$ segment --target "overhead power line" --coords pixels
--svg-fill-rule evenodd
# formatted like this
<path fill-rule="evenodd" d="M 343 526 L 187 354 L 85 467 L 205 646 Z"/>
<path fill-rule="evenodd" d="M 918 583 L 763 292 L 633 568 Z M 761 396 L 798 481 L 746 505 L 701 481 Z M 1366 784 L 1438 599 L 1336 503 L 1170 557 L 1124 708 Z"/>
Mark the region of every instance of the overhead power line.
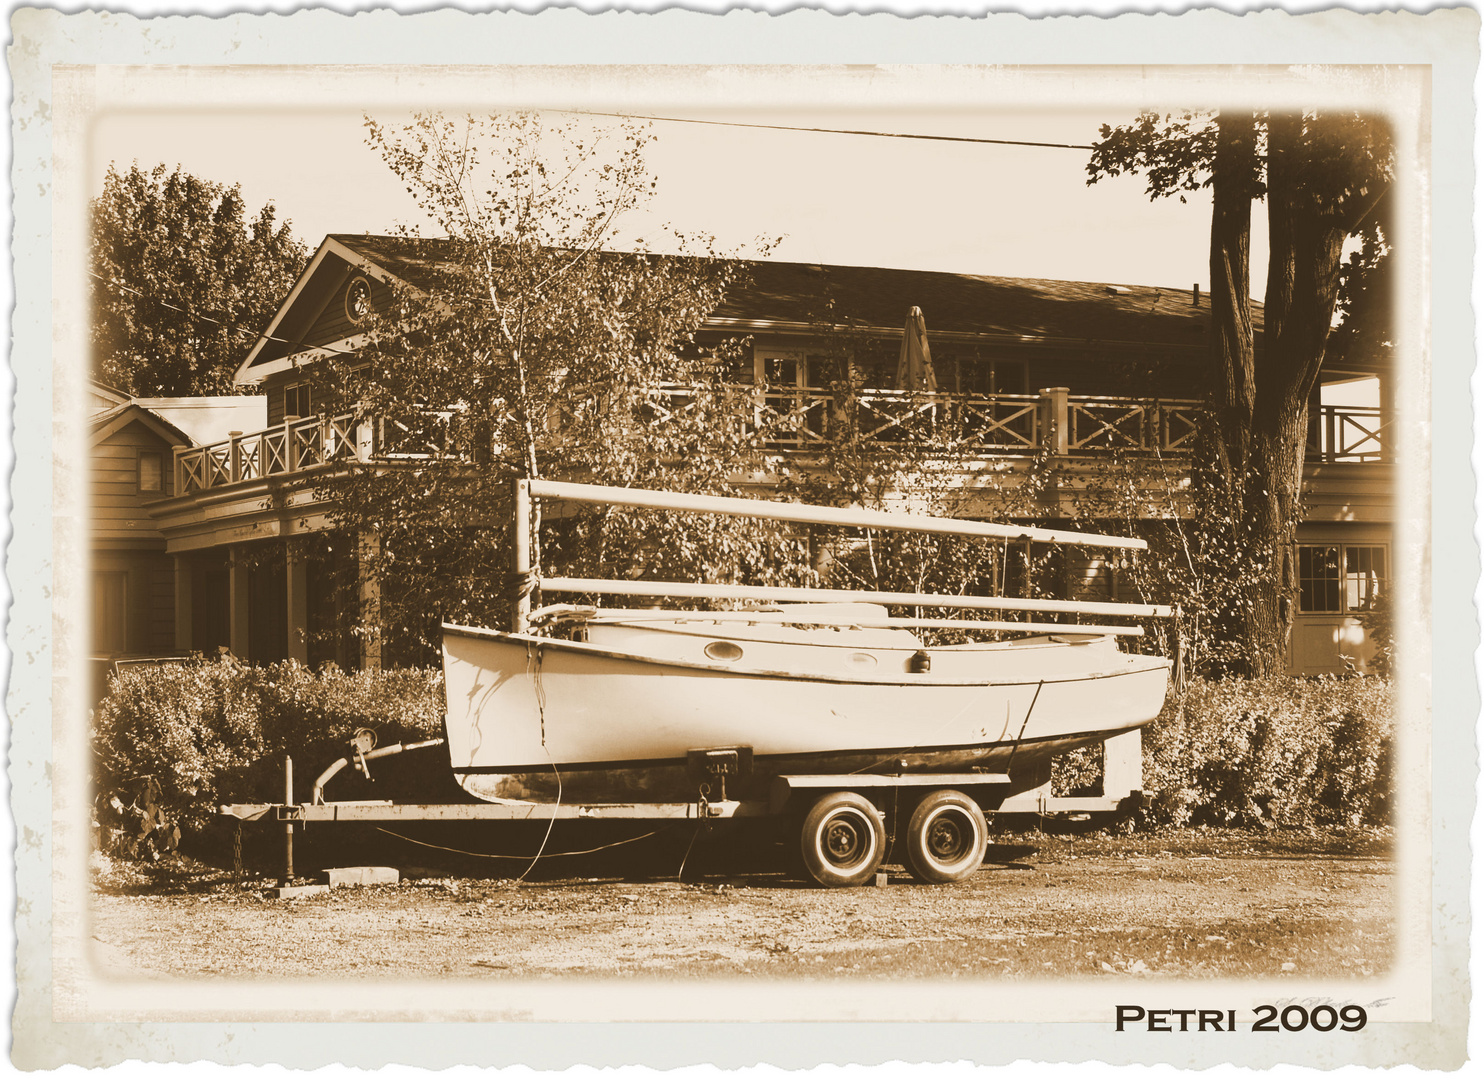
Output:
<path fill-rule="evenodd" d="M 155 295 L 150 294 L 100 274 L 89 269 L 88 275 L 103 283 L 110 288 L 129 293 L 186 315 L 196 321 L 210 323 L 221 327 L 229 332 L 249 337 L 278 343 L 301 349 L 312 349 L 334 354 L 350 356 L 356 355 L 352 351 L 337 349 L 327 345 L 311 345 L 305 342 L 281 337 L 253 330 L 198 312 L 193 311 Z"/>
<path fill-rule="evenodd" d="M 656 122 L 679 123 L 786 131 L 964 143 L 1087 150 L 1095 149 L 1091 144 L 1071 144 L 1067 143 L 894 132 L 888 132 L 857 129 L 839 129 L 701 119 L 573 110 L 580 115 L 642 120 Z"/>

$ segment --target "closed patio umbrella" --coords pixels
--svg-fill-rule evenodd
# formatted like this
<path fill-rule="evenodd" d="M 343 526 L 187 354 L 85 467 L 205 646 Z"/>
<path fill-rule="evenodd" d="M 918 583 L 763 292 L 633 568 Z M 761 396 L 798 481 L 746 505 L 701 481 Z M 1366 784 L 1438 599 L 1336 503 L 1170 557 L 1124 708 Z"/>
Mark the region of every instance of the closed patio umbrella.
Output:
<path fill-rule="evenodd" d="M 913 305 L 908 312 L 900 354 L 896 380 L 899 389 L 914 392 L 936 392 L 937 384 L 930 353 L 924 316 L 919 307 Z"/>

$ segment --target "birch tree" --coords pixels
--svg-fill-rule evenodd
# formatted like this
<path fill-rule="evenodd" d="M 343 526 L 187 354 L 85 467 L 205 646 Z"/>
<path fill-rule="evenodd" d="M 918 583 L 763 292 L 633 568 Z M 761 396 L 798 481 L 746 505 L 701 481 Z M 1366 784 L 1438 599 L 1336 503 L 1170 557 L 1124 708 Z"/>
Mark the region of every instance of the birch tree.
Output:
<path fill-rule="evenodd" d="M 619 224 L 652 197 L 657 182 L 644 161 L 651 135 L 635 122 L 597 128 L 582 118 L 554 122 L 535 113 L 463 118 L 423 114 L 398 127 L 367 119 L 368 140 L 442 236 L 402 238 L 409 277 L 371 317 L 369 343 L 355 355 L 329 359 L 338 397 L 379 428 L 379 466 L 347 471 L 330 482 L 338 522 L 349 534 L 375 533 L 374 568 L 383 581 L 382 616 L 393 632 L 427 644 L 439 618 L 490 625 L 503 623 L 514 590 L 507 578 L 511 492 L 517 476 L 724 493 L 756 445 L 748 396 L 728 383 L 731 344 L 703 351 L 694 336 L 744 265 L 717 251 L 711 237 L 667 235 L 664 255 L 642 237 L 617 245 Z M 539 561 L 584 575 L 651 577 L 681 573 L 715 581 L 785 573 L 802 547 L 775 529 L 613 509 L 549 520 Z"/>

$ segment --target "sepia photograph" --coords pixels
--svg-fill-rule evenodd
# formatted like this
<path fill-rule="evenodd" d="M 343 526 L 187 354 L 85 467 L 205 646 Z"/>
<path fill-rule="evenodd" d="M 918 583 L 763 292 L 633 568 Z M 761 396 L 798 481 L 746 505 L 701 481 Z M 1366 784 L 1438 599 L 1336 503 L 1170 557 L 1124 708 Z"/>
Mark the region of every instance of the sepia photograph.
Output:
<path fill-rule="evenodd" d="M 422 16 L 91 22 L 32 10 L 14 28 L 45 64 L 11 53 L 19 116 L 45 98 L 50 156 L 16 154 L 16 460 L 11 647 L 37 670 L 12 681 L 9 714 L 47 717 L 12 747 L 18 854 L 21 930 L 13 1055 L 21 1068 L 163 1060 L 378 1066 L 1008 1061 L 1461 1066 L 1468 1020 L 1468 831 L 1475 780 L 1470 439 L 1469 193 L 1438 174 L 1440 145 L 1467 159 L 1474 116 L 1438 110 L 1443 88 L 1472 85 L 1477 15 L 1181 17 L 1154 68 L 1139 53 L 1144 16 L 1102 23 L 1090 58 L 1068 21 L 1024 31 L 1027 63 L 953 46 L 956 19 L 913 29 L 914 55 L 830 47 L 838 18 L 665 15 L 702 47 L 659 57 L 632 20 L 567 11 L 526 18 L 495 62 L 466 59 L 473 39 L 513 24 Z M 1197 58 L 1185 45 L 1228 32 L 1257 51 L 1289 30 L 1304 63 Z M 758 62 L 742 40 L 778 45 L 790 24 L 818 35 L 817 59 Z M 1388 64 L 1324 46 L 1348 37 L 1406 44 Z M 70 30 L 141 46 L 83 63 Z M 47 515 L 46 537 L 25 537 L 27 506 Z M 23 218 L 30 183 L 51 216 Z"/>

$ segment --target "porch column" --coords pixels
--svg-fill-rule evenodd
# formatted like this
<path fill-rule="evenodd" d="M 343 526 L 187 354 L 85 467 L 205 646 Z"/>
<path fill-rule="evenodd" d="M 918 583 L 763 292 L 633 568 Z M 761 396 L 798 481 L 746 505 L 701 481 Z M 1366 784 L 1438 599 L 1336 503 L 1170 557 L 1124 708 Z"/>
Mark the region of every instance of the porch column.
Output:
<path fill-rule="evenodd" d="M 286 610 L 286 658 L 308 665 L 307 625 L 308 621 L 307 591 L 308 561 L 303 552 L 292 543 L 286 545 L 285 558 Z"/>
<path fill-rule="evenodd" d="M 1055 387 L 1038 390 L 1041 397 L 1041 414 L 1043 426 L 1043 435 L 1054 455 L 1067 455 L 1069 445 L 1068 418 L 1068 405 L 1069 387 Z"/>
<path fill-rule="evenodd" d="M 174 569 L 174 647 L 177 653 L 189 653 L 192 648 L 192 631 L 193 609 L 192 586 L 192 565 L 190 556 L 182 554 L 173 555 Z"/>
<path fill-rule="evenodd" d="M 249 661 L 249 624 L 250 604 L 249 571 L 246 559 L 240 547 L 234 546 L 229 549 L 228 562 L 229 637 L 228 647 L 231 653 L 240 660 Z"/>
<path fill-rule="evenodd" d="M 1397 441 L 1400 433 L 1395 423 L 1396 415 L 1395 387 L 1393 377 L 1389 371 L 1381 374 L 1378 379 L 1380 414 L 1379 418 L 1381 461 L 1396 461 Z"/>
<path fill-rule="evenodd" d="M 378 534 L 373 530 L 366 530 L 361 535 L 357 549 L 358 575 L 358 628 L 361 635 L 361 661 L 363 669 L 376 670 L 381 668 L 380 582 L 376 567 L 380 544 Z"/>

